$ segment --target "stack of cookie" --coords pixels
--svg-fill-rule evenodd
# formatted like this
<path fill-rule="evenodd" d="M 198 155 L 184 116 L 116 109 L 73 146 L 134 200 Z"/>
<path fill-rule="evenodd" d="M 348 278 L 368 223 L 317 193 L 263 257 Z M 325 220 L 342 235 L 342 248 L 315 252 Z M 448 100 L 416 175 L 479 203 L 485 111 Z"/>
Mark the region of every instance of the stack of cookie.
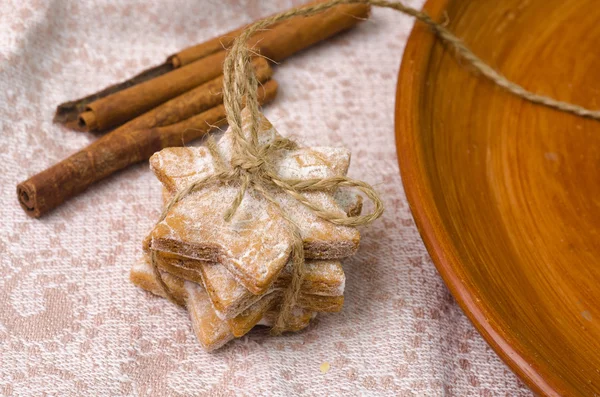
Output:
<path fill-rule="evenodd" d="M 292 265 L 290 258 L 293 242 L 288 221 L 283 217 L 282 210 L 298 226 L 304 243 L 305 273 L 297 302 L 286 330 L 297 331 L 305 328 L 318 312 L 338 312 L 342 309 L 345 276 L 339 260 L 353 255 L 358 248 L 360 236 L 355 228 L 337 225 L 322 219 L 284 192 L 275 190 L 267 192 L 275 202 L 268 201 L 262 193 L 249 188 L 241 204 L 230 221 L 224 221 L 224 215 L 234 200 L 239 188 L 236 184 L 216 183 L 194 191 L 172 207 L 164 219 L 156 225 L 144 243 L 144 258 L 132 267 L 131 276 L 132 283 L 163 297 L 165 293 L 156 278 L 149 256 L 154 253 L 155 262 L 176 301 L 187 308 L 200 343 L 207 350 L 214 350 L 234 338 L 243 336 L 257 325 L 274 325 L 284 293 L 291 281 Z M 233 136 L 227 131 L 217 145 L 218 159 L 206 147 L 168 148 L 154 154 L 150 160 L 151 168 L 164 187 L 163 198 L 167 203 L 174 194 L 190 184 L 231 166 Z M 347 149 L 325 147 L 302 148 L 283 150 L 273 155 L 270 162 L 280 177 L 298 179 L 326 178 L 346 175 L 351 155 Z M 362 197 L 340 190 L 308 192 L 304 194 L 310 201 L 339 216 L 355 216 L 361 212 Z M 259 144 L 268 143 L 279 135 L 264 117 L 259 128 Z M 248 137 L 247 116 L 244 112 L 243 131 Z"/>

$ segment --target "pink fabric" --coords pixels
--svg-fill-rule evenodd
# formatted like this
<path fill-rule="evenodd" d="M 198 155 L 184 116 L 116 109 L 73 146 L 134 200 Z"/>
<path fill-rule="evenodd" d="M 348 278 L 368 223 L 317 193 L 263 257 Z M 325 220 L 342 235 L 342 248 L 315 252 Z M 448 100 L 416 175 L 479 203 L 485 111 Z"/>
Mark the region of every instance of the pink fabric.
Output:
<path fill-rule="evenodd" d="M 372 18 L 353 31 L 295 56 L 276 68 L 275 77 L 281 84 L 280 96 L 265 112 L 281 133 L 295 136 L 308 145 L 342 145 L 354 150 L 350 176 L 370 182 L 379 189 L 388 208 L 383 218 L 364 231 L 360 254 L 344 264 L 347 275 L 346 303 L 342 314 L 322 315 L 304 332 L 274 339 L 263 330 L 254 332 L 214 354 L 204 353 L 197 343 L 185 311 L 132 285 L 128 279 L 129 267 L 140 254 L 141 241 L 159 215 L 161 188 L 145 164 L 127 169 L 90 189 L 40 221 L 28 218 L 16 203 L 15 185 L 96 139 L 92 134 L 74 132 L 51 123 L 56 104 L 87 94 L 131 75 L 163 59 L 168 54 L 262 16 L 292 6 L 293 1 L 176 1 L 6 0 L 0 4 L 0 199 L 0 272 L 0 394 L 5 396 L 80 395 L 124 396 L 219 395 L 511 395 L 527 396 L 531 394 L 500 360 L 478 334 L 451 297 L 424 249 L 405 198 L 397 166 L 393 127 L 395 86 L 402 51 L 413 21 L 389 10 L 374 10 Z M 324 362 L 330 365 L 328 372 L 319 370 Z"/>

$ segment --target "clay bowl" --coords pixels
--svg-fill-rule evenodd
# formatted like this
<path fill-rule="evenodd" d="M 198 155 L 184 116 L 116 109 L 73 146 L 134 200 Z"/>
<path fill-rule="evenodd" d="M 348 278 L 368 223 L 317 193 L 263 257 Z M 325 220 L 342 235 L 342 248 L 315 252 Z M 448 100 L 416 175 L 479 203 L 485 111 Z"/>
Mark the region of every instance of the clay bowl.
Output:
<path fill-rule="evenodd" d="M 440 43 L 423 24 L 416 25 L 408 42 L 399 75 L 396 111 L 397 148 L 404 187 L 419 229 L 432 258 L 453 295 L 486 340 L 507 363 L 534 391 L 549 395 L 600 395 L 600 123 L 528 103 L 506 92 L 480 76 Z M 448 28 L 462 38 L 476 54 L 510 79 L 535 92 L 596 109 L 600 108 L 600 9 L 596 0 L 429 0 L 424 8 L 435 20 L 448 22 Z"/>

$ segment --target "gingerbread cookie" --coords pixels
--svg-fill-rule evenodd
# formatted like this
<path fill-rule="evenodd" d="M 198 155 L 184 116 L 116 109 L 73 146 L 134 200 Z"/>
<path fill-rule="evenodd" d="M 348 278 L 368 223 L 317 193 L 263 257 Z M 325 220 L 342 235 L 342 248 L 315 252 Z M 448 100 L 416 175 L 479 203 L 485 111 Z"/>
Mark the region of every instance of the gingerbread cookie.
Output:
<path fill-rule="evenodd" d="M 337 225 L 336 218 L 355 217 L 347 223 L 354 225 L 367 223 L 382 213 L 382 203 L 368 186 L 344 177 L 349 168 L 350 152 L 344 149 L 321 147 L 300 147 L 292 141 L 282 139 L 264 116 L 256 135 L 251 140 L 248 113 L 243 111 L 242 132 L 248 142 L 228 130 L 217 144 L 208 141 L 206 148 L 166 148 L 151 157 L 151 168 L 163 185 L 163 200 L 168 202 L 166 211 L 143 243 L 145 257 L 132 268 L 131 279 L 135 284 L 157 295 L 166 296 L 188 309 L 195 333 L 203 347 L 210 351 L 237 337 L 241 337 L 258 325 L 273 326 L 274 333 L 302 330 L 318 312 L 336 312 L 342 309 L 345 274 L 338 260 L 356 253 L 360 238 L 357 228 Z M 358 187 L 374 202 L 376 210 L 368 216 L 361 217 L 362 198 L 336 186 Z M 303 270 L 297 284 L 293 279 L 296 270 L 290 258 L 293 246 L 301 242 L 304 250 Z M 305 199 L 325 212 L 310 209 L 302 203 L 295 188 L 299 189 Z M 242 198 L 238 193 L 243 181 L 249 182 Z M 225 216 L 236 202 L 235 209 L 226 221 Z M 178 194 L 182 196 L 172 204 L 171 198 Z"/>
<path fill-rule="evenodd" d="M 291 251 L 292 240 L 288 224 L 281 212 L 283 207 L 291 220 L 297 224 L 304 242 L 306 258 L 334 259 L 348 257 L 357 251 L 359 240 L 358 231 L 354 228 L 336 225 L 321 219 L 303 205 L 283 192 L 271 192 L 277 204 L 269 202 L 260 194 L 252 190 L 248 191 L 233 218 L 227 223 L 222 217 L 237 195 L 237 187 L 219 184 L 189 194 L 186 198 L 172 207 L 166 218 L 151 232 L 153 249 L 169 252 L 196 259 L 223 264 L 252 293 L 259 295 L 267 291 L 287 261 Z M 167 148 L 151 157 L 151 166 L 157 176 L 170 191 L 182 189 L 193 181 L 215 172 L 215 161 L 206 148 Z M 283 151 L 275 163 L 283 165 L 276 170 L 283 177 L 301 179 L 323 178 L 346 174 L 350 154 L 344 150 L 332 148 L 302 148 L 292 151 Z M 336 202 L 331 192 L 309 192 L 304 195 L 314 203 L 326 210 L 339 216 L 344 216 L 344 212 Z M 230 160 L 231 136 L 226 133 L 218 146 L 226 163 Z M 260 134 L 260 139 L 268 139 L 275 134 L 272 126 Z"/>
<path fill-rule="evenodd" d="M 228 319 L 236 316 L 253 303 L 259 300 L 262 296 L 253 295 L 233 278 L 226 268 L 218 264 L 207 263 L 178 256 L 158 251 L 156 257 L 158 266 L 163 270 L 186 280 L 203 284 L 213 304 L 214 309 L 221 318 Z M 306 261 L 306 270 L 301 289 L 301 295 L 329 297 L 330 309 L 317 311 L 339 311 L 341 307 L 339 298 L 343 293 L 345 281 L 345 276 L 340 263 L 336 261 L 317 261 Z M 291 263 L 287 264 L 269 292 L 286 289 L 291 279 Z M 323 297 L 319 301 L 316 297 L 308 300 L 304 299 L 303 302 L 316 302 L 317 307 L 323 307 Z M 300 305 L 312 310 L 312 306 Z"/>
<path fill-rule="evenodd" d="M 240 337 L 244 335 L 257 325 L 271 326 L 276 318 L 277 294 L 269 294 L 260 301 L 251 306 L 234 319 L 227 321 L 220 319 L 213 309 L 207 294 L 202 286 L 171 275 L 166 272 L 161 272 L 163 280 L 167 285 L 177 302 L 188 309 L 194 330 L 200 343 L 206 351 L 211 351 L 220 347 L 235 337 Z M 154 294 L 165 297 L 164 292 L 158 283 L 147 258 L 133 265 L 129 276 L 134 284 Z M 297 331 L 306 327 L 309 323 L 310 319 L 314 317 L 314 313 L 304 309 L 298 308 L 293 311 L 288 331 Z"/>

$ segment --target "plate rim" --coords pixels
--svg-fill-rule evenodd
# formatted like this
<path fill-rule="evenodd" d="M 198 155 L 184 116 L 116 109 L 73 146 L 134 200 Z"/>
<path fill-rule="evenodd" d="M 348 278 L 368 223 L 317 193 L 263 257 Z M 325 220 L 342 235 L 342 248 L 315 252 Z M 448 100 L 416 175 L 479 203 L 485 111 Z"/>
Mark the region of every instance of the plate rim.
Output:
<path fill-rule="evenodd" d="M 460 261 L 449 236 L 444 230 L 442 221 L 434 201 L 424 171 L 424 161 L 418 149 L 417 134 L 418 134 L 419 96 L 422 86 L 420 76 L 423 70 L 427 70 L 432 49 L 436 39 L 432 31 L 422 23 L 416 22 L 407 41 L 401 63 L 396 88 L 395 117 L 395 134 L 396 148 L 402 183 L 414 220 L 430 256 L 446 285 L 463 311 L 486 341 L 511 369 L 536 393 L 552 396 L 559 396 L 569 392 L 569 387 L 540 360 L 527 354 L 517 341 L 510 342 L 510 337 L 497 321 L 493 313 L 487 311 L 477 296 L 476 289 L 462 278 L 459 271 Z M 427 0 L 423 8 L 434 20 L 440 20 L 450 0 Z"/>

